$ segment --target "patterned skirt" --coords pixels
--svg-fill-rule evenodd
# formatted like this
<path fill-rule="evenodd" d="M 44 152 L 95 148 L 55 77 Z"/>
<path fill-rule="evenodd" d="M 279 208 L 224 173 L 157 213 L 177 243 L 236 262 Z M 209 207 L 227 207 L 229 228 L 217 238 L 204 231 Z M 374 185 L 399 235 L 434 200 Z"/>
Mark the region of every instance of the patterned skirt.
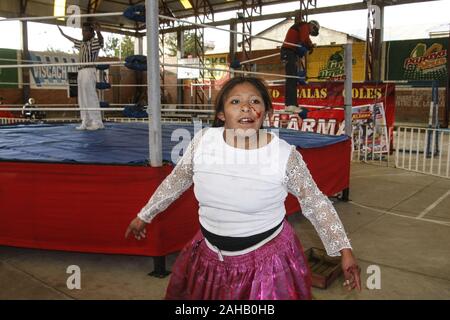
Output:
<path fill-rule="evenodd" d="M 186 300 L 282 300 L 311 299 L 311 274 L 299 240 L 290 224 L 285 220 L 282 231 L 272 240 L 255 250 L 245 254 L 236 256 L 223 256 L 223 261 L 220 260 L 217 253 L 208 248 L 200 231 L 195 236 L 184 248 L 179 255 L 172 269 L 172 273 L 166 293 L 166 299 Z"/>

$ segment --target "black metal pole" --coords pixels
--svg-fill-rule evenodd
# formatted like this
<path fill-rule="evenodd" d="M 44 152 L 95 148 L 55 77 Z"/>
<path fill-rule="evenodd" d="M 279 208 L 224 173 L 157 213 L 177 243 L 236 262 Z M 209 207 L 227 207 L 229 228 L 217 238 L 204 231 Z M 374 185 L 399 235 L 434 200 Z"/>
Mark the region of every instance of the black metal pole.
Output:
<path fill-rule="evenodd" d="M 447 46 L 447 76 L 445 88 L 445 106 L 443 124 L 442 128 L 448 128 L 449 124 L 449 120 L 450 106 L 449 108 L 450 100 L 450 59 L 449 55 L 450 51 L 450 23 L 449 25 L 449 34 Z"/>
<path fill-rule="evenodd" d="M 155 256 L 157 257 L 153 257 L 154 265 L 154 270 L 148 274 L 148 275 L 159 278 L 163 278 L 170 274 L 170 272 L 166 270 L 166 261 L 165 256 Z"/>

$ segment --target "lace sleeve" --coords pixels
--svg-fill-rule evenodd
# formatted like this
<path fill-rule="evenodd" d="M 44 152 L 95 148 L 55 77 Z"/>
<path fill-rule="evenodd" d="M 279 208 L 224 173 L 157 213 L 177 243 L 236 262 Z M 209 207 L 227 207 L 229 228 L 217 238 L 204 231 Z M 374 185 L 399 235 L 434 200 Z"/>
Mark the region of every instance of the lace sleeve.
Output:
<path fill-rule="evenodd" d="M 300 153 L 293 147 L 287 163 L 286 174 L 286 180 L 288 192 L 296 196 L 300 203 L 303 215 L 312 223 L 319 235 L 329 256 L 340 256 L 340 250 L 346 248 L 352 249 L 341 221 L 335 209 L 329 199 L 320 191 L 312 177 Z"/>
<path fill-rule="evenodd" d="M 192 162 L 194 150 L 199 142 L 204 130 L 200 131 L 202 132 L 197 133 L 186 149 L 182 157 L 172 171 L 163 181 L 158 187 L 146 205 L 141 210 L 138 214 L 138 217 L 145 222 L 150 223 L 158 213 L 163 211 L 173 202 L 182 195 L 182 193 L 188 189 L 193 184 L 193 162 Z"/>

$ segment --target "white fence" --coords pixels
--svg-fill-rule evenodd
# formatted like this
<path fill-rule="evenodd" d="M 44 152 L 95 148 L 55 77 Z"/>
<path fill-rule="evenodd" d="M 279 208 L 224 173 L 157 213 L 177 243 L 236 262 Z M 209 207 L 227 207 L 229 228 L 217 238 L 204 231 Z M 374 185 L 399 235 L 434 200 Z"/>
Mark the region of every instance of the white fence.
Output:
<path fill-rule="evenodd" d="M 389 133 L 388 128 L 372 128 L 365 125 L 357 128 L 353 128 L 352 153 L 352 162 L 364 162 L 386 166 L 392 165 L 396 168 L 447 178 L 450 178 L 450 129 L 434 129 L 414 127 L 398 127 L 393 135 L 393 150 L 388 152 L 390 144 Z"/>
<path fill-rule="evenodd" d="M 434 129 L 410 127 L 398 127 L 396 135 L 395 167 L 399 168 L 422 173 L 446 178 L 450 178 L 450 130 L 446 129 Z"/>

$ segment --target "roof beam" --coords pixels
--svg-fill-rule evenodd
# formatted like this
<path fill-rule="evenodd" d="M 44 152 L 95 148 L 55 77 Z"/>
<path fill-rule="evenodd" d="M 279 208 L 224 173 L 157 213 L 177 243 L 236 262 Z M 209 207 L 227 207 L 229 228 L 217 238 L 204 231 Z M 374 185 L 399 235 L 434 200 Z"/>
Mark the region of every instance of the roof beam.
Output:
<path fill-rule="evenodd" d="M 363 10 L 367 9 L 367 4 L 364 2 L 357 2 L 357 3 L 315 8 L 308 10 L 308 15 L 349 11 L 359 10 Z M 300 10 L 296 10 L 289 12 L 283 12 L 279 13 L 262 15 L 258 16 L 254 16 L 250 18 L 244 19 L 244 21 L 252 21 L 252 22 L 276 19 L 280 19 L 284 18 L 295 17 L 300 13 Z M 388 6 L 407 4 L 423 2 L 437 1 L 439 0 L 398 0 L 394 3 L 393 1 L 385 1 L 383 5 Z M 229 19 L 227 20 L 223 20 L 206 23 L 204 24 L 212 26 L 218 26 L 229 25 L 233 23 L 242 22 L 242 20 L 234 19 Z M 167 28 L 160 31 L 160 32 L 165 33 L 171 33 L 182 29 L 182 31 L 195 29 L 195 26 L 191 26 L 187 25 L 189 26 L 184 26 L 172 28 Z"/>
<path fill-rule="evenodd" d="M 89 0 L 88 7 L 88 13 L 96 13 L 102 1 L 103 0 Z"/>

